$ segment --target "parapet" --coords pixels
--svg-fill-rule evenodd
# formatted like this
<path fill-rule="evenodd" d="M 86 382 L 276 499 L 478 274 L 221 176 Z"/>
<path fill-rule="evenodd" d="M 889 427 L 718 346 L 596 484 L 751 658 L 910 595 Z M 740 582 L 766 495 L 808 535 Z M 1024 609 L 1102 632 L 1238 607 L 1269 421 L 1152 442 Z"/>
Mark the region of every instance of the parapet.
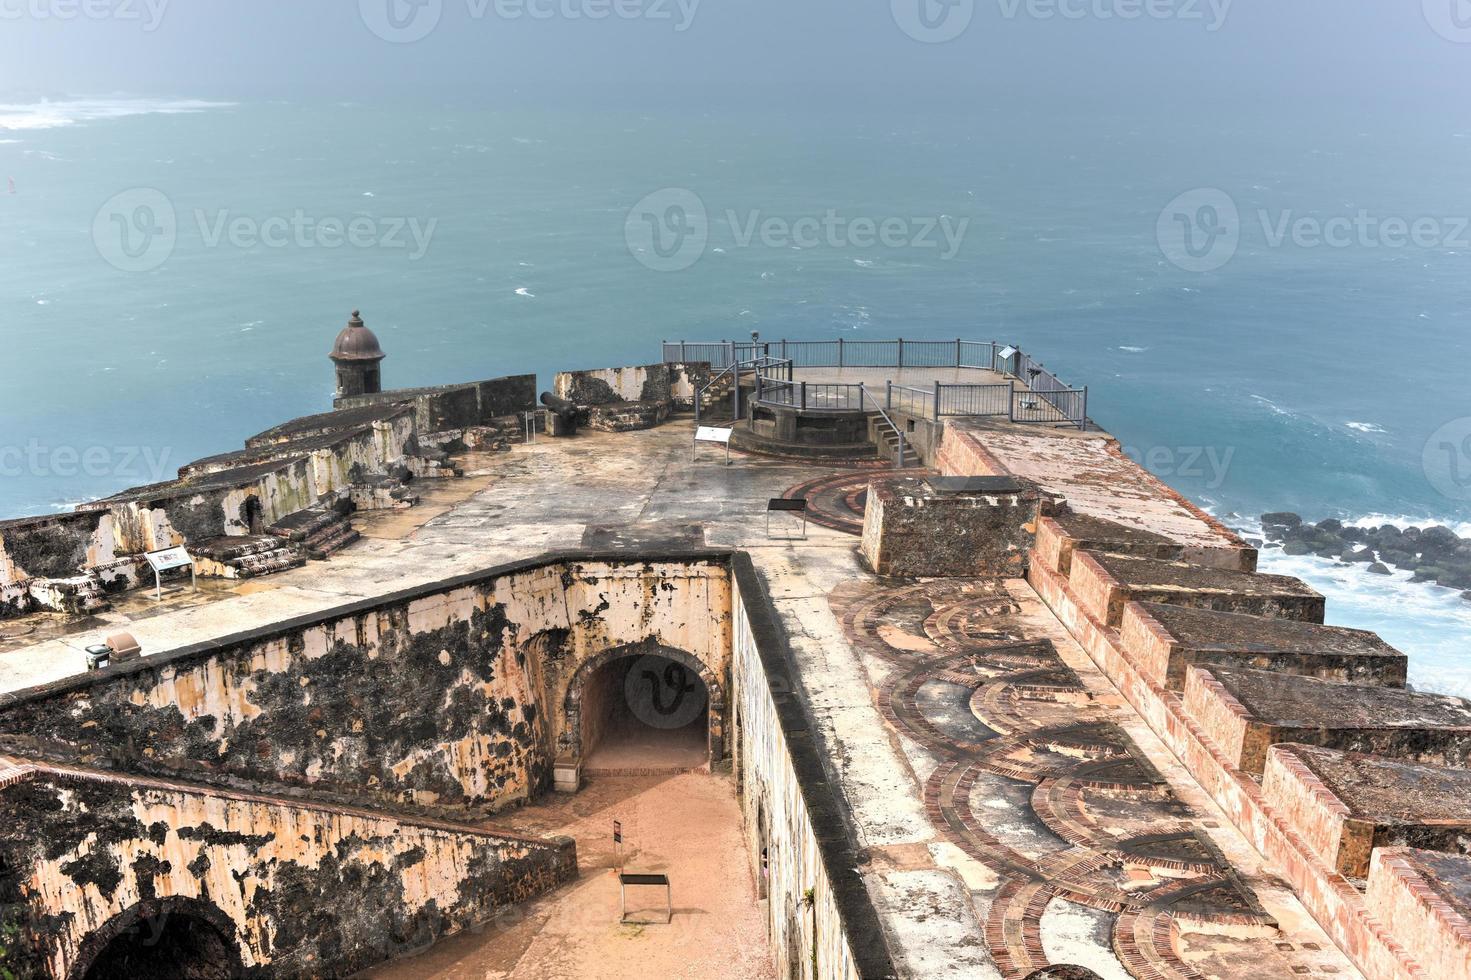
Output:
<path fill-rule="evenodd" d="M 1270 747 L 1275 743 L 1296 742 L 1347 751 L 1366 752 L 1439 765 L 1464 765 L 1471 760 L 1471 702 L 1459 698 L 1393 689 L 1343 684 L 1291 675 L 1214 666 L 1190 668 L 1184 692 L 1184 709 L 1202 727 L 1235 767 L 1251 775 L 1262 776 Z"/>
<path fill-rule="evenodd" d="M 1172 690 L 1182 690 L 1189 667 L 1213 665 L 1271 671 L 1345 682 L 1403 688 L 1406 682 L 1407 657 L 1371 632 L 1154 602 L 1126 604 L 1121 621 L 1121 640 L 1139 662 L 1142 672 L 1153 682 Z"/>
<path fill-rule="evenodd" d="M 1268 803 L 1288 817 L 1322 860 L 1345 877 L 1362 880 L 1368 876 L 1372 851 L 1384 846 L 1406 846 L 1457 853 L 1471 853 L 1471 772 L 1463 768 L 1435 766 L 1298 744 L 1287 744 L 1271 747 L 1263 781 L 1263 791 Z"/>
<path fill-rule="evenodd" d="M 1385 848 L 1374 853 L 1365 900 L 1370 912 L 1378 918 L 1425 971 L 1423 975 L 1436 980 L 1471 977 L 1471 858 L 1405 848 Z"/>
<path fill-rule="evenodd" d="M 1115 628 L 1121 626 L 1125 604 L 1132 601 L 1162 603 L 1322 624 L 1325 614 L 1325 598 L 1296 578 L 1236 571 L 1194 564 L 1080 551 L 1074 555 L 1068 585 L 1088 612 L 1101 622 Z"/>
<path fill-rule="evenodd" d="M 1036 553 L 1049 567 L 1065 577 L 1070 574 L 1073 554 L 1078 550 L 1152 558 L 1170 561 L 1183 560 L 1186 550 L 1184 546 L 1163 535 L 1141 528 L 1124 525 L 1097 517 L 1065 511 L 1040 519 L 1037 533 Z"/>

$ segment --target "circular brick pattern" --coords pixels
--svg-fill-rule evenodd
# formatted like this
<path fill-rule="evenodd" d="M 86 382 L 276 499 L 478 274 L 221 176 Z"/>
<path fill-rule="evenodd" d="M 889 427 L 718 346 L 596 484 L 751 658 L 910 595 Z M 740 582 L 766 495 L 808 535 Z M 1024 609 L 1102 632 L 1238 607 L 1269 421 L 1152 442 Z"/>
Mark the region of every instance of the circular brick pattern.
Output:
<path fill-rule="evenodd" d="M 808 518 L 812 522 L 831 529 L 857 535 L 862 533 L 868 491 L 871 483 L 892 484 L 918 477 L 934 475 L 931 471 L 916 469 L 899 470 L 870 468 L 853 470 L 807 481 L 790 488 L 782 495 L 786 499 L 808 499 Z"/>
<path fill-rule="evenodd" d="M 988 951 L 1006 980 L 1050 975 L 1040 925 L 1048 903 L 1062 899 L 1114 917 L 1111 944 L 1121 963 L 1136 977 L 1196 980 L 1204 975 L 1181 960 L 1172 940 L 1175 921 L 1261 928 L 1271 923 L 1250 895 L 1242 891 L 1223 859 L 1187 818 L 1190 813 L 1137 750 L 1105 706 L 1046 642 L 1026 642 L 1017 604 L 1001 583 L 942 581 L 838 589 L 830 601 L 853 646 L 897 667 L 878 693 L 879 708 L 890 726 L 939 760 L 923 788 L 926 811 L 940 835 L 1002 879 L 983 924 Z M 828 517 L 861 509 L 861 477 L 849 474 L 795 487 L 788 495 L 821 499 Z M 1035 828 L 1024 833 L 994 828 L 988 812 L 1007 780 L 1026 787 Z M 860 518 L 853 512 L 848 527 L 856 532 Z"/>

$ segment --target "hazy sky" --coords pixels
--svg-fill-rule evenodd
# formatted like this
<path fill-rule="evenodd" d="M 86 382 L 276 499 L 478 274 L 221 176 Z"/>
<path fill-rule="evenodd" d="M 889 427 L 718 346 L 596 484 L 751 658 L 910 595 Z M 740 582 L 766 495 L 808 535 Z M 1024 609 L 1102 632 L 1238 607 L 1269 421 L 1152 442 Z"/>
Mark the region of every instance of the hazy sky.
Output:
<path fill-rule="evenodd" d="M 880 92 L 915 105 L 998 101 L 1044 92 L 1049 98 L 1212 99 L 1252 95 L 1358 98 L 1370 93 L 1459 111 L 1471 81 L 1471 0 L 843 0 L 0 0 L 0 92 L 6 96 L 123 93 L 210 97 L 393 97 L 442 90 L 491 103 L 580 88 L 591 97 L 642 85 L 674 98 L 703 90 L 785 89 L 798 93 Z"/>

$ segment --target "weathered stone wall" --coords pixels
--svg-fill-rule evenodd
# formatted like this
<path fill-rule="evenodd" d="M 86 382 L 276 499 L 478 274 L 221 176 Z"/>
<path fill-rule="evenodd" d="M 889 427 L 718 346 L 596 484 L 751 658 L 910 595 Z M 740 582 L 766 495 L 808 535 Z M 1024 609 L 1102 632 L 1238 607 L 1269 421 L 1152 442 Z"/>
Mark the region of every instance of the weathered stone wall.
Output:
<path fill-rule="evenodd" d="M 683 410 L 692 410 L 697 387 L 704 384 L 709 373 L 709 364 L 658 364 L 583 371 L 557 373 L 554 383 L 554 393 L 559 397 L 580 405 L 595 406 L 626 402 L 668 402 Z"/>
<path fill-rule="evenodd" d="M 360 604 L 287 625 L 178 651 L 0 699 L 0 743 L 18 752 L 226 785 L 266 786 L 345 802 L 481 813 L 529 798 L 547 783 L 555 754 L 578 753 L 576 691 L 587 675 L 583 667 L 615 656 L 674 651 L 697 663 L 711 690 L 712 759 L 724 756 L 723 691 L 729 690 L 730 592 L 724 561 L 714 558 L 659 561 L 622 559 L 529 562 Z"/>
<path fill-rule="evenodd" d="M 165 915 L 192 914 L 219 928 L 232 946 L 245 977 L 337 977 L 422 949 L 438 938 L 490 920 L 504 906 L 529 899 L 576 877 L 575 847 L 570 840 L 540 841 L 453 825 L 114 776 L 79 770 L 24 766 L 0 773 L 0 853 L 9 872 L 0 888 L 0 909 L 7 935 L 0 947 L 0 969 L 8 976 L 80 976 L 110 940 L 127 928 L 161 929 Z"/>
<path fill-rule="evenodd" d="M 1025 576 L 1042 501 L 1038 492 L 947 494 L 936 493 L 922 479 L 899 484 L 877 482 L 869 487 L 860 551 L 867 565 L 879 575 L 903 577 L 969 577 L 1020 578 Z"/>
<path fill-rule="evenodd" d="M 72 579 L 92 572 L 104 593 L 132 588 L 144 577 L 141 558 L 129 556 L 117 533 L 117 523 L 110 512 L 64 514 L 0 522 L 0 618 L 23 614 L 36 608 L 60 609 L 49 597 L 51 591 L 41 579 Z"/>
<path fill-rule="evenodd" d="M 877 980 L 895 975 L 877 914 L 858 873 L 859 858 L 832 788 L 838 781 L 829 778 L 807 709 L 798 693 L 794 665 L 767 592 L 746 555 L 738 553 L 732 561 L 736 587 L 733 679 L 741 798 L 746 838 L 759 888 L 767 897 L 769 940 L 777 961 L 777 976 L 811 977 L 815 980 Z"/>
<path fill-rule="evenodd" d="M 425 434 L 487 425 L 498 419 L 534 410 L 537 397 L 536 375 L 519 375 L 464 384 L 395 390 L 336 399 L 333 404 L 338 410 L 358 409 L 371 406 L 399 403 L 413 403 L 419 433 Z"/>

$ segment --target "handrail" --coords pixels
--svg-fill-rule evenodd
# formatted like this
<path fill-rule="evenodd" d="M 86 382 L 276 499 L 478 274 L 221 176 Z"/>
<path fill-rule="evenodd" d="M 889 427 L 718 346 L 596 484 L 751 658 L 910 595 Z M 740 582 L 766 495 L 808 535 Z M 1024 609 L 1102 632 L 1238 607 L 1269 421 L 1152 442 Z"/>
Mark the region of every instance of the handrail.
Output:
<path fill-rule="evenodd" d="M 872 401 L 879 415 L 894 431 L 897 437 L 897 450 L 896 469 L 903 469 L 905 465 L 905 440 L 903 431 L 894 423 L 876 397 L 869 392 L 866 386 L 859 383 L 860 399 L 867 398 Z"/>

